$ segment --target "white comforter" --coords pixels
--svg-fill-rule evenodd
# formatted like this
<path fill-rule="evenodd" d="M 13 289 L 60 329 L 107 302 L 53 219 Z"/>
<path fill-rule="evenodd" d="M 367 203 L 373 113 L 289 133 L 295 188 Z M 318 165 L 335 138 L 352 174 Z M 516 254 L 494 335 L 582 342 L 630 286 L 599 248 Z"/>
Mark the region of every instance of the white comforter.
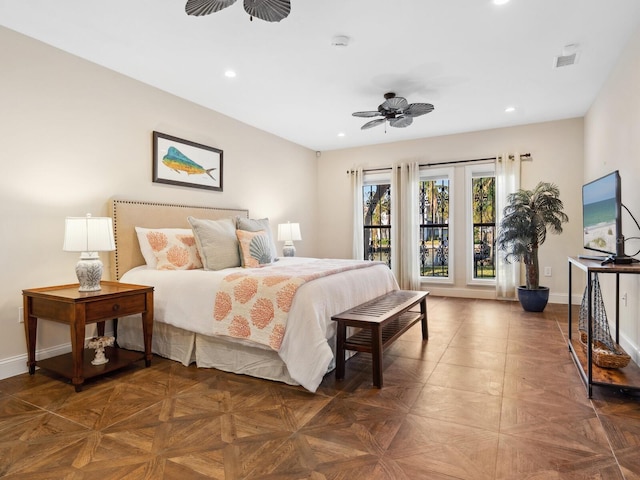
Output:
<path fill-rule="evenodd" d="M 315 391 L 326 373 L 333 357 L 332 347 L 334 343 L 335 329 L 331 316 L 371 299 L 398 288 L 397 282 L 386 265 L 376 264 L 371 267 L 351 270 L 317 279 L 304 284 L 297 290 L 290 312 L 285 335 L 278 355 L 286 365 L 292 378 L 310 391 Z M 144 267 L 138 267 L 128 272 L 121 278 L 121 282 L 154 286 L 154 320 L 205 335 L 213 335 L 213 309 L 217 286 L 224 277 L 236 270 L 244 270 L 239 267 L 217 271 L 191 270 L 185 271 L 160 271 Z M 281 258 L 275 265 L 306 262 L 314 259 L 298 257 Z M 227 337 L 231 341 L 244 341 Z M 257 344 L 252 344 L 257 348 L 264 348 Z"/>

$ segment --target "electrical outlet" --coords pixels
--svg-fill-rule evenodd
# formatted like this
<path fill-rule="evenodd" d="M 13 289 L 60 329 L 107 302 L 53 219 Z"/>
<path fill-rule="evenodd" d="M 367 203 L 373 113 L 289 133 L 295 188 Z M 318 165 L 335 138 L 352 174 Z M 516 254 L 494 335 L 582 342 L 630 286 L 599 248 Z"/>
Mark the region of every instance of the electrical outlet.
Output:
<path fill-rule="evenodd" d="M 552 275 L 552 267 L 548 266 L 546 267 L 544 267 L 544 276 L 547 277 L 551 277 Z"/>
<path fill-rule="evenodd" d="M 23 323 L 24 321 L 24 316 L 23 307 L 19 307 L 18 312 L 18 323 Z"/>

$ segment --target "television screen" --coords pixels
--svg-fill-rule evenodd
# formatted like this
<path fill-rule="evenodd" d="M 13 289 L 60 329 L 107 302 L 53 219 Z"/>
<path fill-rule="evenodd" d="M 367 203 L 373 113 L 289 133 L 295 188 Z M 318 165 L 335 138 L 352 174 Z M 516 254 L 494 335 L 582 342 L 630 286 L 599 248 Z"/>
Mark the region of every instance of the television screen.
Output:
<path fill-rule="evenodd" d="M 620 177 L 617 170 L 609 174 L 584 185 L 582 190 L 583 208 L 583 244 L 584 248 L 622 257 L 624 256 L 624 248 L 621 229 L 621 198 Z"/>

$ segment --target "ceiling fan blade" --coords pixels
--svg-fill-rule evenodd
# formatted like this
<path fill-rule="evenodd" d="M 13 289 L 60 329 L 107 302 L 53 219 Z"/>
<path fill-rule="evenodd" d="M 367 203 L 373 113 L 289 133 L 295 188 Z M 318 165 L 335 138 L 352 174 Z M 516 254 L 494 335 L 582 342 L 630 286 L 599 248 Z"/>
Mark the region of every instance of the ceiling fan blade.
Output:
<path fill-rule="evenodd" d="M 378 111 L 359 111 L 361 112 L 356 112 L 352 113 L 353 116 L 360 117 L 368 118 L 369 117 L 373 117 L 381 115 L 382 114 Z"/>
<path fill-rule="evenodd" d="M 269 22 L 279 22 L 288 16 L 291 9 L 290 0 L 244 0 L 244 9 L 249 15 Z"/>
<path fill-rule="evenodd" d="M 412 124 L 414 119 L 410 116 L 406 116 L 402 115 L 391 119 L 389 120 L 390 126 L 398 128 L 404 128 Z"/>
<path fill-rule="evenodd" d="M 429 113 L 434 110 L 434 105 L 427 103 L 412 103 L 405 109 L 403 113 L 410 116 L 415 117 Z"/>
<path fill-rule="evenodd" d="M 403 110 L 408 107 L 408 103 L 406 99 L 402 97 L 395 97 L 385 100 L 379 107 L 379 111 L 380 109 L 393 112 Z"/>
<path fill-rule="evenodd" d="M 366 123 L 361 127 L 361 131 L 362 130 L 368 129 L 383 123 L 386 121 L 386 118 L 379 118 L 381 119 L 376 119 Z"/>
<path fill-rule="evenodd" d="M 235 3 L 237 0 L 188 0 L 185 6 L 185 10 L 188 15 L 199 16 L 204 16 L 221 10 Z"/>

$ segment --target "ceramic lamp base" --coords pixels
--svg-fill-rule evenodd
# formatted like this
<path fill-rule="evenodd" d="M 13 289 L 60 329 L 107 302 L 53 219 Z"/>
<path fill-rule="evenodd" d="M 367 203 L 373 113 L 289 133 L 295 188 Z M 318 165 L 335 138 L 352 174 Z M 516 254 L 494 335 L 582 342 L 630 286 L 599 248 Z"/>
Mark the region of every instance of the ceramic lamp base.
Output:
<path fill-rule="evenodd" d="M 288 245 L 286 242 L 283 248 L 283 256 L 286 257 L 295 257 L 296 250 L 293 244 L 292 243 Z"/>
<path fill-rule="evenodd" d="M 103 264 L 99 258 L 81 258 L 76 265 L 76 273 L 80 286 L 79 291 L 84 292 L 97 291 L 101 290 L 100 283 L 103 271 Z"/>

